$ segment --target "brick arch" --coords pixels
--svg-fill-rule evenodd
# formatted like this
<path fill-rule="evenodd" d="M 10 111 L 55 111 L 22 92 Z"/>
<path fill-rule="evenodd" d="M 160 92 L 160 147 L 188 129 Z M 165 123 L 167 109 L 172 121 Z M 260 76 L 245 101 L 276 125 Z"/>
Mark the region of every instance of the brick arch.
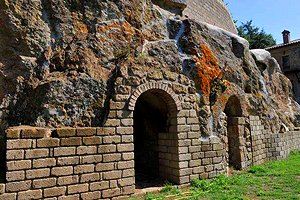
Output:
<path fill-rule="evenodd" d="M 149 82 L 151 83 L 146 83 L 137 87 L 138 88 L 134 91 L 129 100 L 128 107 L 129 110 L 133 111 L 135 107 L 136 102 L 139 96 L 145 92 L 151 90 L 156 90 L 156 92 L 160 93 L 163 98 L 166 99 L 167 103 L 169 104 L 170 108 L 174 108 L 177 110 L 175 111 L 180 111 L 182 108 L 180 101 L 178 97 L 174 91 L 166 84 L 161 82 Z"/>

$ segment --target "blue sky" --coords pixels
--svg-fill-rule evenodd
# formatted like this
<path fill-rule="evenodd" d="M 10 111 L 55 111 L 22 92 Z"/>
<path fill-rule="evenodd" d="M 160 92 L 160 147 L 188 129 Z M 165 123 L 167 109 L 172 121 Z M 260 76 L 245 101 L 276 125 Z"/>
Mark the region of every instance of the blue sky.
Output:
<path fill-rule="evenodd" d="M 276 40 L 277 44 L 282 43 L 282 37 L 281 32 L 285 29 L 291 31 L 291 40 L 300 39 L 300 0 L 225 0 L 225 4 L 226 3 L 232 15 L 234 20 L 238 20 L 238 26 L 242 22 L 248 21 L 252 19 L 255 26 L 262 28 L 268 33 L 272 34 Z"/>

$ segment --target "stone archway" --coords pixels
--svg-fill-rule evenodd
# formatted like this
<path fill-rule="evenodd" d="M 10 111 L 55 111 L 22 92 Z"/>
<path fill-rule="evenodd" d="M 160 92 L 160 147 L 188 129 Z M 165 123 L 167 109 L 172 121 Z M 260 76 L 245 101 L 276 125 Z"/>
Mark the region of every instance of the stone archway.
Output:
<path fill-rule="evenodd" d="M 159 186 L 163 181 L 167 180 L 171 182 L 176 182 L 178 175 L 176 171 L 178 167 L 176 163 L 178 163 L 178 144 L 177 132 L 171 127 L 172 125 L 171 121 L 174 121 L 177 116 L 177 112 L 181 107 L 178 98 L 174 92 L 162 83 L 158 84 L 159 83 L 153 84 L 149 83 L 139 87 L 132 96 L 128 104 L 134 108 L 133 117 L 134 124 L 133 128 L 134 136 L 134 148 L 135 170 L 136 187 L 141 188 Z"/>
<path fill-rule="evenodd" d="M 241 149 L 241 138 L 243 139 L 244 132 L 243 131 L 244 118 L 242 116 L 242 111 L 240 101 L 236 96 L 231 96 L 228 100 L 226 105 L 224 111 L 227 117 L 227 133 L 228 143 L 227 147 L 228 157 L 228 162 L 229 166 L 234 168 L 236 169 L 240 169 L 242 168 L 242 164 L 243 156 Z"/>

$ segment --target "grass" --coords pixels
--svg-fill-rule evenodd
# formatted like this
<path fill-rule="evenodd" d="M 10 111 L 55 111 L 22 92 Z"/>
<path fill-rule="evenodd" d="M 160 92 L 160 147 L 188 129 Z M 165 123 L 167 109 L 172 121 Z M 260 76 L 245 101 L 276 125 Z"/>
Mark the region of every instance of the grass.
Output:
<path fill-rule="evenodd" d="M 300 200 L 300 151 L 296 151 L 291 153 L 289 157 L 285 160 L 269 162 L 265 164 L 256 166 L 252 166 L 249 170 L 241 172 L 237 172 L 234 176 L 228 177 L 221 175 L 214 179 L 210 180 L 193 180 L 190 187 L 187 192 L 180 191 L 175 187 L 169 184 L 166 185 L 159 194 L 147 194 L 144 199 L 149 200 L 161 200 L 165 199 L 180 200 L 207 200 L 250 200 L 254 199 L 269 200 L 277 199 L 294 200 Z"/>

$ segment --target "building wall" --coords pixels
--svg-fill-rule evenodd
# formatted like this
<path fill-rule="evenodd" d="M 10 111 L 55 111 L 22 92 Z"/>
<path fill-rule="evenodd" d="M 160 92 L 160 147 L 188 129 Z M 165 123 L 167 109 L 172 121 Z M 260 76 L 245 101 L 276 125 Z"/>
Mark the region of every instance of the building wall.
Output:
<path fill-rule="evenodd" d="M 230 13 L 226 6 L 222 0 L 187 0 L 187 7 L 183 12 L 183 14 L 188 16 L 189 18 L 206 22 L 207 23 L 211 24 L 224 29 L 233 33 L 237 34 L 237 31 L 234 24 Z"/>
<path fill-rule="evenodd" d="M 258 116 L 251 116 L 250 118 L 251 136 L 252 142 L 253 164 L 260 164 L 266 161 L 283 159 L 287 157 L 289 153 L 293 150 L 300 150 L 300 130 L 295 131 L 291 131 L 283 133 L 272 133 L 269 131 L 264 129 L 263 125 L 261 125 L 261 122 Z"/>
<path fill-rule="evenodd" d="M 297 102 L 300 103 L 300 44 L 293 44 L 282 47 L 268 50 L 275 59 L 276 59 L 285 75 L 289 78 L 292 83 L 293 87 L 293 92 Z M 283 65 L 283 61 L 282 57 L 285 56 L 289 56 L 289 68 L 284 68 Z M 298 72 L 298 77 L 297 75 Z"/>
<path fill-rule="evenodd" d="M 117 120 L 111 121 L 109 126 L 100 128 L 66 128 L 50 129 L 31 127 L 15 127 L 7 130 L 7 162 L 6 183 L 0 184 L 0 199 L 6 200 L 15 199 L 45 199 L 49 198 L 66 199 L 115 199 L 133 194 L 135 190 L 134 147 L 132 129 L 130 120 L 126 120 L 127 127 L 119 127 Z M 228 161 L 226 142 L 215 136 L 206 139 L 202 138 L 196 124 L 192 122 L 190 115 L 194 116 L 193 112 L 181 111 L 179 121 L 186 121 L 192 125 L 180 125 L 181 132 L 176 139 L 175 145 L 178 149 L 178 158 L 171 160 L 165 159 L 165 162 L 172 162 L 172 175 L 177 176 L 180 184 L 188 183 L 195 178 L 212 178 L 225 171 Z M 290 151 L 300 148 L 300 131 L 292 131 L 284 133 L 271 133 L 265 130 L 258 116 L 251 116 L 246 118 L 238 117 L 230 124 L 236 124 L 239 130 L 237 144 L 240 150 L 242 168 L 246 168 L 253 164 L 260 164 L 266 161 L 286 158 Z M 250 127 L 251 141 L 245 132 Z M 161 135 L 166 142 L 170 142 L 169 136 Z M 252 143 L 249 148 L 248 142 Z"/>

